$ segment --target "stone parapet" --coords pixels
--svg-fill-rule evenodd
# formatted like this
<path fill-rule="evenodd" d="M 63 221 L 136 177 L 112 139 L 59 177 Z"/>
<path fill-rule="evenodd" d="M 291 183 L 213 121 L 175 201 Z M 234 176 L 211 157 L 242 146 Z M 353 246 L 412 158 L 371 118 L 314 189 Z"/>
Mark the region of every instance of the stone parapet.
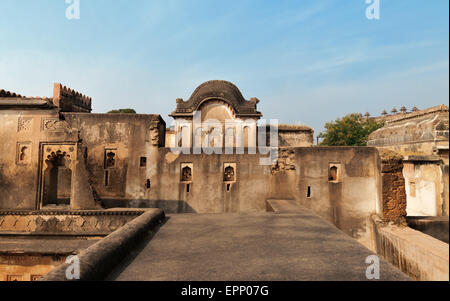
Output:
<path fill-rule="evenodd" d="M 128 223 L 119 229 L 83 251 L 78 256 L 80 264 L 80 281 L 95 281 L 104 280 L 108 275 L 130 252 L 144 237 L 150 234 L 161 223 L 165 216 L 163 211 L 159 209 L 149 209 L 139 217 Z M 67 281 L 66 275 L 66 271 L 70 264 L 65 263 L 52 271 L 43 278 L 44 281 Z"/>
<path fill-rule="evenodd" d="M 388 225 L 382 222 L 377 216 L 373 216 L 374 229 L 377 253 L 415 280 L 426 281 L 449 281 L 449 245 L 435 238 L 405 226 Z"/>
<path fill-rule="evenodd" d="M 86 96 L 59 83 L 55 83 L 53 91 L 53 101 L 56 106 L 59 107 L 62 112 L 81 112 L 90 113 L 92 110 L 92 100 L 90 97 Z"/>

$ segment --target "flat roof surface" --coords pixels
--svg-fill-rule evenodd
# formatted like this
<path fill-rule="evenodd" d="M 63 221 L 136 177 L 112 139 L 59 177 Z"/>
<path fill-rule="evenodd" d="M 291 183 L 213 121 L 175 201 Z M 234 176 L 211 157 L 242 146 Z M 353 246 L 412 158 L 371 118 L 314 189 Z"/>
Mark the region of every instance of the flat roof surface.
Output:
<path fill-rule="evenodd" d="M 304 281 L 351 280 L 366 280 L 366 270 L 369 265 L 365 263 L 366 258 L 373 253 L 353 239 L 329 223 L 305 209 L 293 214 L 258 213 L 254 214 L 188 214 L 170 215 L 153 237 L 149 237 L 117 267 L 107 280 L 132 281 Z M 380 280 L 412 280 L 399 270 L 380 258 Z"/>

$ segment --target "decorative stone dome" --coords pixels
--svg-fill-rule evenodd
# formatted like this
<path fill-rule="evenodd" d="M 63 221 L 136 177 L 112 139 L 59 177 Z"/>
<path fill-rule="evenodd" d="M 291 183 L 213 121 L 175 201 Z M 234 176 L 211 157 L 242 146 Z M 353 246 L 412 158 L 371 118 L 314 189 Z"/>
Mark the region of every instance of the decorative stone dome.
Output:
<path fill-rule="evenodd" d="M 201 105 L 208 101 L 222 101 L 226 103 L 234 110 L 234 114 L 238 117 L 255 117 L 259 118 L 263 115 L 257 111 L 257 103 L 260 101 L 256 98 L 252 98 L 249 100 L 245 100 L 240 91 L 235 85 L 227 81 L 219 80 L 212 80 L 204 83 L 197 87 L 189 99 L 190 100 L 184 101 L 180 98 L 176 100 L 177 106 L 176 110 L 169 115 L 172 117 L 181 117 L 192 116 L 194 111 L 198 110 Z"/>

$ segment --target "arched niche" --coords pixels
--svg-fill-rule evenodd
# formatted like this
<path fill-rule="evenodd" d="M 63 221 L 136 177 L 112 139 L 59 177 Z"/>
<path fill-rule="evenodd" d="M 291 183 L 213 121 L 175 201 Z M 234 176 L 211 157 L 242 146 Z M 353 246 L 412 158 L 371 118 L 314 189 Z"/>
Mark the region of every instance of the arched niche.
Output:
<path fill-rule="evenodd" d="M 219 100 L 208 100 L 200 105 L 198 109 L 201 113 L 201 121 L 204 122 L 208 120 L 216 120 L 223 124 L 227 121 L 236 120 L 234 109 L 226 102 Z"/>
<path fill-rule="evenodd" d="M 75 150 L 73 146 L 64 146 L 60 147 L 52 146 L 44 147 L 42 171 L 41 192 L 41 208 L 52 207 L 67 209 L 70 207 L 70 203 L 72 191 L 73 172 L 76 158 Z"/>

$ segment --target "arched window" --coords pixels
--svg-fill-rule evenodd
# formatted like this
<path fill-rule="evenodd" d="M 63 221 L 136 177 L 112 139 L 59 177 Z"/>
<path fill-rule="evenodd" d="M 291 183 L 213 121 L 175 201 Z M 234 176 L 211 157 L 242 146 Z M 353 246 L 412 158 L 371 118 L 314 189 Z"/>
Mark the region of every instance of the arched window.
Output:
<path fill-rule="evenodd" d="M 188 182 L 192 181 L 192 169 L 188 166 L 186 166 L 182 168 L 181 179 L 182 182 Z"/>
<path fill-rule="evenodd" d="M 233 181 L 235 181 L 235 171 L 233 167 L 231 166 L 229 166 L 225 168 L 224 173 L 224 181 L 228 182 Z"/>
<path fill-rule="evenodd" d="M 329 167 L 328 176 L 328 180 L 331 182 L 335 182 L 340 181 L 340 163 L 330 163 Z"/>

